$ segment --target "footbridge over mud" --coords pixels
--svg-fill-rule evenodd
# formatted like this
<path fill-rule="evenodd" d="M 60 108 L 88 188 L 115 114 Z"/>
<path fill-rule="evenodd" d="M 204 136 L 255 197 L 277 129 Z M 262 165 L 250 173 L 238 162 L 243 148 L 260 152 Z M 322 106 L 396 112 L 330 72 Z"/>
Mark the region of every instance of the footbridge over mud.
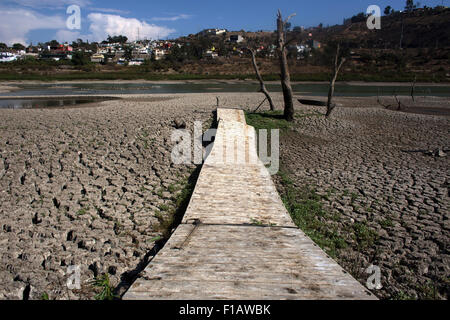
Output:
<path fill-rule="evenodd" d="M 164 247 L 153 259 L 124 296 L 125 300 L 149 299 L 154 300 L 208 300 L 215 299 L 238 300 L 322 299 L 377 299 L 373 295 L 334 261 L 300 230 L 296 227 L 284 206 L 268 171 L 257 155 L 255 129 L 246 124 L 244 113 L 240 110 L 230 109 L 217 109 L 218 129 L 213 148 L 203 167 L 183 220 Z"/>

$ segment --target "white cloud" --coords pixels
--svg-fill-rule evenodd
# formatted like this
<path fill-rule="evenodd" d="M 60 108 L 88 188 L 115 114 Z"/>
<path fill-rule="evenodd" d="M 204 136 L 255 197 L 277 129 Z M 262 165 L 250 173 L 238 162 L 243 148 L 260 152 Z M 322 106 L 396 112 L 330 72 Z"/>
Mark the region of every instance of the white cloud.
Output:
<path fill-rule="evenodd" d="M 144 22 L 134 18 L 127 18 L 115 15 L 96 13 L 92 13 L 87 16 L 90 23 L 89 30 L 91 34 L 88 38 L 93 41 L 100 41 L 106 39 L 108 35 L 114 36 L 115 35 L 124 35 L 131 40 L 135 40 L 139 34 L 141 38 L 153 39 L 158 38 L 163 38 L 176 31 L 176 30 Z"/>
<path fill-rule="evenodd" d="M 118 9 L 106 8 L 102 8 L 88 7 L 87 9 L 90 11 L 94 11 L 106 13 L 123 14 L 129 14 L 130 12 L 131 11 L 127 11 Z"/>
<path fill-rule="evenodd" d="M 134 18 L 126 18 L 119 15 L 96 13 L 89 14 L 86 22 L 83 20 L 89 28 L 87 34 L 81 34 L 81 32 L 74 30 L 67 30 L 66 25 L 67 15 L 47 15 L 36 12 L 35 10 L 23 8 L 8 8 L 0 6 L 1 15 L 0 24 L 0 41 L 10 45 L 17 43 L 28 44 L 30 41 L 28 35 L 30 31 L 43 29 L 56 30 L 55 39 L 61 42 L 67 41 L 70 42 L 80 38 L 84 40 L 95 41 L 101 41 L 106 39 L 108 35 L 125 35 L 131 40 L 136 40 L 139 31 L 140 37 L 149 39 L 164 38 L 176 31 L 176 30 L 147 23 Z M 17 2 L 21 2 L 25 3 L 29 0 L 14 0 Z M 42 0 L 47 4 L 55 0 Z M 85 0 L 74 1 L 69 0 L 80 3 Z"/>
<path fill-rule="evenodd" d="M 192 15 L 182 14 L 171 17 L 155 17 L 150 20 L 157 21 L 175 21 L 183 19 L 189 19 L 193 16 Z"/>
<path fill-rule="evenodd" d="M 16 9 L 0 8 L 1 12 L 0 27 L 0 42 L 4 42 L 10 45 L 14 43 L 28 44 L 28 39 L 27 35 L 30 31 L 40 29 L 61 29 L 65 28 L 65 19 L 60 16 L 49 16 L 38 13 L 31 10 L 23 9 Z"/>
<path fill-rule="evenodd" d="M 86 40 L 85 36 L 82 36 L 80 32 L 76 31 L 64 30 L 60 30 L 56 33 L 55 38 L 56 40 L 61 43 L 67 42 L 70 43 L 77 40 L 77 39 L 81 39 Z"/>

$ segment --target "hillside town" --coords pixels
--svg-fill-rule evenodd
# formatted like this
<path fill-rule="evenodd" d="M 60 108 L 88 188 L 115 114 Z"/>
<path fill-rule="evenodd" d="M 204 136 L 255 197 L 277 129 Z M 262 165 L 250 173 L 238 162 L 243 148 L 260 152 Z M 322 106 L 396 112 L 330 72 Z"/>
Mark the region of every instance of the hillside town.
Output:
<path fill-rule="evenodd" d="M 45 43 L 40 43 L 36 45 L 31 44 L 27 47 L 19 43 L 9 47 L 5 44 L 0 44 L 0 62 L 11 62 L 26 59 L 49 60 L 57 61 L 72 60 L 75 55 L 80 55 L 93 63 L 126 65 L 128 66 L 141 65 L 147 60 L 157 61 L 162 60 L 175 51 L 179 54 L 187 56 L 189 51 L 198 58 L 209 59 L 214 59 L 221 56 L 240 55 L 244 54 L 243 50 L 249 42 L 259 42 L 256 51 L 267 57 L 274 57 L 276 46 L 270 43 L 271 32 L 229 32 L 227 29 L 206 29 L 195 35 L 191 35 L 173 40 L 141 40 L 131 41 L 126 37 L 121 35 L 111 37 L 99 43 L 95 42 L 90 43 L 79 39 L 70 44 L 66 42 L 62 44 L 55 40 Z M 308 33 L 308 39 L 295 42 L 289 46 L 289 51 L 295 54 L 300 59 L 313 48 L 317 49 L 321 47 L 321 43 L 313 39 L 312 33 Z M 303 33 L 304 28 L 300 28 Z"/>

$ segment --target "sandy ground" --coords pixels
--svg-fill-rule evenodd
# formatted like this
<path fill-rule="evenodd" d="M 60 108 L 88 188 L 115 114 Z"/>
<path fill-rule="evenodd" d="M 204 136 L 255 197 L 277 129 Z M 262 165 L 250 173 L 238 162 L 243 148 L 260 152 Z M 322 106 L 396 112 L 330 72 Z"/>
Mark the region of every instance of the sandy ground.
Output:
<path fill-rule="evenodd" d="M 2 84 L 0 82 L 0 93 L 8 93 L 12 91 L 20 89 L 21 88 L 12 85 Z"/>
<path fill-rule="evenodd" d="M 0 110 L 0 260 L 0 299 L 40 298 L 44 292 L 52 299 L 93 299 L 94 293 L 89 283 L 98 274 L 109 273 L 114 286 L 140 263 L 155 244 L 155 238 L 159 235 L 157 213 L 175 205 L 176 187 L 193 172 L 195 166 L 176 166 L 171 164 L 170 156 L 173 145 L 170 140 L 173 119 L 184 120 L 191 131 L 194 120 L 209 121 L 219 95 L 221 106 L 250 109 L 256 107 L 263 99 L 260 94 L 212 94 L 127 96 L 125 100 L 111 101 L 72 109 Z M 288 164 L 289 173 L 298 185 L 309 184 L 325 195 L 331 189 L 335 190 L 324 205 L 340 214 L 339 226 L 344 227 L 363 220 L 379 235 L 379 240 L 366 250 L 362 251 L 353 246 L 339 252 L 338 261 L 364 283 L 368 276 L 363 272 L 371 263 L 379 265 L 382 271 L 384 289 L 377 293 L 380 297 L 390 297 L 399 292 L 413 296 L 417 285 L 434 281 L 443 293 L 448 288 L 449 266 L 449 157 L 436 158 L 417 151 L 442 147 L 448 148 L 450 120 L 447 116 L 423 115 L 386 110 L 376 104 L 376 98 L 358 99 L 343 98 L 336 101 L 346 107 L 338 108 L 330 121 L 314 115 L 296 119 L 295 133 L 282 139 L 282 163 Z M 68 291 L 66 284 L 68 266 L 80 265 L 82 290 Z M 449 108 L 449 99 L 428 99 L 440 107 Z M 298 111 L 307 113 L 324 110 L 296 104 Z M 282 96 L 275 94 L 276 105 L 282 105 Z M 355 200 L 350 193 L 359 194 Z M 384 223 L 388 218 L 392 223 Z"/>

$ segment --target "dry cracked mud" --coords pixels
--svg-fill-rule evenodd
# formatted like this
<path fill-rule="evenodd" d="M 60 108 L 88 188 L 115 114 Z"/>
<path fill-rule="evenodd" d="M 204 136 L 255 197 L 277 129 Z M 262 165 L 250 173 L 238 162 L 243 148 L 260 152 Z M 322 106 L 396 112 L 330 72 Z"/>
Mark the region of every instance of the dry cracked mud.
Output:
<path fill-rule="evenodd" d="M 450 204 L 449 200 L 450 186 L 449 156 L 434 156 L 426 152 L 434 149 L 449 150 L 450 116 L 450 100 L 443 98 L 421 98 L 417 104 L 425 106 L 436 105 L 447 112 L 440 116 L 401 112 L 384 109 L 377 104 L 375 98 L 356 99 L 340 98 L 337 102 L 347 107 L 338 108 L 329 120 L 315 114 L 325 112 L 317 107 L 300 106 L 296 109 L 302 116 L 298 116 L 294 126 L 294 131 L 284 136 L 281 143 L 281 161 L 296 185 L 313 187 L 321 197 L 321 202 L 330 214 L 322 223 L 335 226 L 341 236 L 348 244 L 347 248 L 337 251 L 337 261 L 364 285 L 370 275 L 364 271 L 372 264 L 380 268 L 382 289 L 373 291 L 381 298 L 408 299 L 431 299 L 448 298 L 450 287 Z M 370 242 L 362 246 L 354 230 L 365 232 Z M 411 99 L 403 97 L 404 104 L 412 104 Z M 282 189 L 278 179 L 278 187 Z"/>
<path fill-rule="evenodd" d="M 112 285 L 117 285 L 122 275 L 134 269 L 154 245 L 161 233 L 159 219 L 168 213 L 175 204 L 175 199 L 195 166 L 175 166 L 171 162 L 173 120 L 182 119 L 191 130 L 195 120 L 206 122 L 211 121 L 213 108 L 215 97 L 209 102 L 201 97 L 190 99 L 163 96 L 158 98 L 131 98 L 127 100 L 109 101 L 83 108 L 18 110 L 0 110 L 0 285 L 0 299 L 40 299 L 44 293 L 51 299 L 92 299 L 95 293 L 90 284 L 94 277 L 103 273 L 109 273 Z M 80 266 L 81 290 L 68 290 L 66 284 L 70 274 L 67 269 L 71 266 Z"/>
<path fill-rule="evenodd" d="M 151 250 L 161 233 L 159 218 L 175 206 L 175 198 L 196 166 L 176 166 L 171 163 L 170 156 L 173 145 L 170 139 L 175 119 L 186 122 L 188 130 L 192 130 L 194 120 L 210 121 L 216 105 L 216 96 L 220 96 L 220 106 L 253 109 L 263 100 L 260 94 L 210 94 L 126 96 L 124 100 L 110 101 L 68 109 L 0 110 L 0 299 L 41 299 L 44 292 L 51 299 L 93 299 L 95 292 L 89 282 L 98 274 L 109 273 L 112 285 L 117 285 L 122 277 L 135 268 Z M 437 148 L 448 148 L 450 121 L 449 116 L 427 115 L 386 110 L 377 105 L 374 98 L 348 99 L 340 98 L 336 101 L 342 105 L 329 120 L 316 116 L 301 116 L 296 119 L 293 133 L 281 137 L 281 158 L 296 186 L 313 186 L 322 197 L 322 205 L 339 218 L 322 221 L 338 228 L 349 245 L 338 252 L 336 260 L 364 285 L 368 277 L 364 270 L 371 264 L 381 267 L 383 289 L 374 293 L 383 298 L 431 297 L 447 298 L 449 289 L 449 236 L 450 228 L 449 179 L 449 157 L 433 157 L 421 151 Z M 374 241 L 362 249 L 355 238 L 344 233 L 359 223 L 373 231 Z M 80 265 L 82 290 L 67 290 L 68 266 Z M 320 108 L 297 105 L 297 111 L 304 114 L 323 112 Z M 436 99 L 439 107 L 449 108 L 449 99 Z M 276 105 L 282 106 L 282 95 L 274 94 Z"/>

